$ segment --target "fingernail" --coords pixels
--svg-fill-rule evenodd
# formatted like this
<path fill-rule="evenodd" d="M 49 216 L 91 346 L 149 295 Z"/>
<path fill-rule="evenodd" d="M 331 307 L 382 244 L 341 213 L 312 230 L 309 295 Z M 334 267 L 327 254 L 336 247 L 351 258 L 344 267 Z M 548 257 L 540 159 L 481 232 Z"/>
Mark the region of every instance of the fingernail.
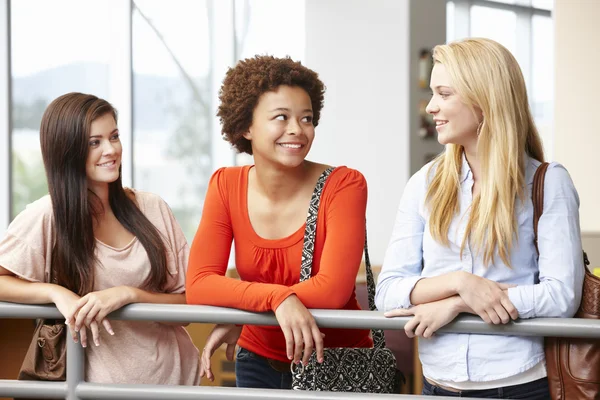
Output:
<path fill-rule="evenodd" d="M 70 320 L 68 319 L 66 319 L 65 322 L 65 324 L 68 324 L 66 325 L 70 324 Z"/>
<path fill-rule="evenodd" d="M 82 347 L 85 348 L 87 347 L 87 345 L 83 343 L 82 342 Z"/>
<path fill-rule="evenodd" d="M 79 328 L 76 327 L 74 330 L 75 332 L 79 332 Z"/>
<path fill-rule="evenodd" d="M 112 335 L 114 335 L 114 331 L 110 330 L 109 329 L 109 334 Z"/>
<path fill-rule="evenodd" d="M 323 361 L 323 358 L 321 358 L 317 361 L 319 361 L 319 363 L 323 363 L 324 359 Z"/>
<path fill-rule="evenodd" d="M 94 342 L 96 346 L 99 346 L 99 343 L 100 342 L 96 341 Z"/>
<path fill-rule="evenodd" d="M 291 360 L 292 360 L 292 356 L 288 355 L 288 359 Z"/>

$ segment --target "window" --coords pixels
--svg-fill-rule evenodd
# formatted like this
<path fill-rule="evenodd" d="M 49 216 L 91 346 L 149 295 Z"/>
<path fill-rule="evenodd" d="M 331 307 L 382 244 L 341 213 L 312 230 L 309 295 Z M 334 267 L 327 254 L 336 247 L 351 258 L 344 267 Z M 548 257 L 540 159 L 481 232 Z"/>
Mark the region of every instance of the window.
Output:
<path fill-rule="evenodd" d="M 39 127 L 43 112 L 50 101 L 62 94 L 75 91 L 95 94 L 112 102 L 113 95 L 109 81 L 119 78 L 114 75 L 119 69 L 113 56 L 117 47 L 122 46 L 118 40 L 113 41 L 107 30 L 114 20 L 114 9 L 109 2 L 82 2 L 78 0 L 58 0 L 51 2 L 35 0 L 23 0 L 11 2 L 12 112 L 12 174 L 11 213 L 14 218 L 26 205 L 47 193 L 47 187 L 39 142 Z"/>
<path fill-rule="evenodd" d="M 211 158 L 212 118 L 212 78 L 210 46 L 211 20 L 207 1 L 188 0 L 169 3 L 167 8 L 162 0 L 135 0 L 133 11 L 133 104 L 134 186 L 138 189 L 159 194 L 170 205 L 188 240 L 192 239 L 200 220 L 204 195 L 213 167 Z"/>
<path fill-rule="evenodd" d="M 544 144 L 546 159 L 553 159 L 553 134 L 552 130 L 553 120 L 553 23 L 551 13 L 553 0 L 453 0 L 447 2 L 447 41 L 468 37 L 486 37 L 497 41 L 505 46 L 514 54 L 522 69 L 528 89 L 531 109 Z"/>

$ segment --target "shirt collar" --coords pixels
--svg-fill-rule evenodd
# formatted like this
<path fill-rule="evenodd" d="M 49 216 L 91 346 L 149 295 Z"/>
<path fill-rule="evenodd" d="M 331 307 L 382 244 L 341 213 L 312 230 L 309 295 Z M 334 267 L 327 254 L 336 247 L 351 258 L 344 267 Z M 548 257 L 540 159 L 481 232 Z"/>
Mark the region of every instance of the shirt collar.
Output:
<path fill-rule="evenodd" d="M 469 176 L 472 176 L 472 172 L 466 158 L 465 152 L 463 150 L 462 156 L 461 175 L 460 181 L 461 185 Z"/>

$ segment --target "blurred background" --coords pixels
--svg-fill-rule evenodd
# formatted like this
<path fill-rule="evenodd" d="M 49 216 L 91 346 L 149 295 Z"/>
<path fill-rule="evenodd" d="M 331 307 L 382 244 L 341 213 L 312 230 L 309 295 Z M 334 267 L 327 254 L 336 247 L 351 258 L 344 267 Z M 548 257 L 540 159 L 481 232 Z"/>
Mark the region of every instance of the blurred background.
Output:
<path fill-rule="evenodd" d="M 369 185 L 368 228 L 372 263 L 381 265 L 403 188 L 409 177 L 441 150 L 424 107 L 429 98 L 430 50 L 437 44 L 472 36 L 493 38 L 507 47 L 516 57 L 524 73 L 534 117 L 543 138 L 547 159 L 564 163 L 580 192 L 583 241 L 594 267 L 600 267 L 600 180 L 594 160 L 600 150 L 600 137 L 591 118 L 599 107 L 600 79 L 597 72 L 600 61 L 599 26 L 600 0 L 172 0 L 0 0 L 0 233 L 27 204 L 48 193 L 39 145 L 39 125 L 44 108 L 57 96 L 72 91 L 91 93 L 110 101 L 119 110 L 119 126 L 124 147 L 123 168 L 124 184 L 160 194 L 170 205 L 190 242 L 200 219 L 208 179 L 217 167 L 252 163 L 250 156 L 236 155 L 221 138 L 216 112 L 218 91 L 225 72 L 239 60 L 257 54 L 288 55 L 318 72 L 326 85 L 325 105 L 310 159 L 334 165 L 345 165 L 362 171 Z"/>

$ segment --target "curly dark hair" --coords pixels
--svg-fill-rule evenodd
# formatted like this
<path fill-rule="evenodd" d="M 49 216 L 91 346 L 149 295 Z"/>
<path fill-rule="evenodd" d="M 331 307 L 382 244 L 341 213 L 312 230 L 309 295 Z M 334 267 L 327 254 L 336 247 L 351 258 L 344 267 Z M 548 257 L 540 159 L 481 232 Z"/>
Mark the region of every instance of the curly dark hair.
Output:
<path fill-rule="evenodd" d="M 224 140 L 228 141 L 238 152 L 252 155 L 251 142 L 242 136 L 248 130 L 252 123 L 253 112 L 261 95 L 266 92 L 273 91 L 282 85 L 296 86 L 306 90 L 311 100 L 313 112 L 313 126 L 318 125 L 321 110 L 323 106 L 325 87 L 317 73 L 288 57 L 280 58 L 265 55 L 241 60 L 234 68 L 230 68 L 227 72 L 219 93 L 220 103 L 217 114 L 222 125 L 222 132 Z"/>

